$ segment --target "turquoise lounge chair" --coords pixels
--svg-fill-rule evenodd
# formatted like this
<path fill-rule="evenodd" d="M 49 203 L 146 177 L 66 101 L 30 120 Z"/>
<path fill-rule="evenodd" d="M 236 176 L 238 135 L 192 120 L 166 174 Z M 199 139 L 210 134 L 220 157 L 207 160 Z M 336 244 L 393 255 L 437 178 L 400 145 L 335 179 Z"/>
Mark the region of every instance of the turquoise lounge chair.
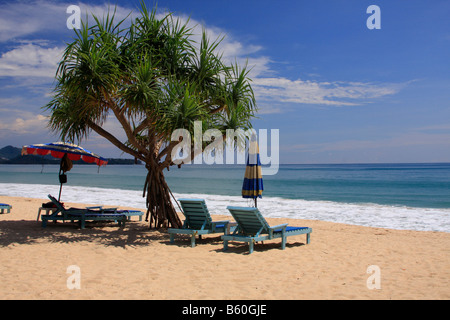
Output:
<path fill-rule="evenodd" d="M 119 226 L 124 226 L 127 220 L 127 216 L 121 213 L 117 213 L 117 210 L 113 209 L 105 209 L 95 210 L 89 209 L 71 208 L 65 209 L 63 205 L 51 195 L 48 195 L 49 199 L 56 205 L 57 210 L 51 214 L 47 215 L 41 215 L 42 223 L 42 227 L 46 227 L 48 221 L 56 221 L 60 220 L 65 221 L 65 220 L 76 221 L 80 221 L 80 228 L 84 230 L 86 221 L 114 221 L 118 222 Z"/>
<path fill-rule="evenodd" d="M 225 235 L 221 237 L 224 242 L 224 251 L 228 250 L 228 241 L 236 241 L 247 242 L 249 245 L 249 254 L 253 252 L 255 242 L 280 238 L 282 239 L 282 248 L 284 251 L 286 244 L 286 237 L 295 235 L 306 234 L 306 243 L 310 244 L 310 234 L 313 229 L 306 227 L 289 227 L 288 224 L 283 224 L 271 227 L 268 224 L 257 208 L 239 207 L 233 207 L 229 206 L 227 208 L 234 218 L 238 225 L 233 234 Z"/>
<path fill-rule="evenodd" d="M 12 207 L 12 206 L 8 204 L 0 203 L 0 212 L 1 214 L 6 213 L 10 213 L 10 211 Z"/>
<path fill-rule="evenodd" d="M 181 229 L 173 228 L 169 228 L 168 232 L 170 235 L 170 242 L 173 243 L 174 241 L 175 234 L 186 234 L 191 235 L 191 247 L 195 247 L 195 237 L 198 235 L 201 239 L 201 235 L 217 233 L 229 234 L 231 226 L 229 221 L 217 221 L 213 222 L 204 200 L 202 199 L 178 199 L 181 205 L 183 213 L 186 218 Z"/>
<path fill-rule="evenodd" d="M 142 217 L 144 214 L 144 212 L 136 210 L 117 210 L 114 212 L 118 213 L 123 214 L 126 216 L 127 216 L 127 220 L 129 221 L 131 220 L 131 216 L 137 216 L 139 217 L 139 221 L 142 221 Z"/>

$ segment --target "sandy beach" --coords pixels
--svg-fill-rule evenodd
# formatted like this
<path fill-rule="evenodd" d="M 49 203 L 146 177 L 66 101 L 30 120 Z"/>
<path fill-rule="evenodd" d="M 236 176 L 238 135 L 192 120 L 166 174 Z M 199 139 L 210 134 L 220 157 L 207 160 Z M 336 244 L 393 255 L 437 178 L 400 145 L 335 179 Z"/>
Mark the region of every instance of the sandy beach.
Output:
<path fill-rule="evenodd" d="M 0 215 L 0 299 L 193 299 L 197 300 L 260 299 L 288 300 L 309 299 L 450 299 L 450 233 L 381 229 L 310 220 L 267 219 L 271 225 L 286 223 L 295 226 L 312 227 L 311 243 L 307 245 L 305 235 L 289 237 L 286 250 L 281 250 L 279 239 L 256 245 L 254 253 L 249 255 L 247 246 L 241 243 L 230 243 L 229 251 L 223 252 L 220 237 L 213 235 L 206 236 L 192 249 L 188 240 L 180 236 L 174 244 L 170 244 L 168 234 L 162 230 L 149 230 L 146 221 L 139 222 L 136 217 L 122 229 L 115 224 L 90 224 L 83 230 L 70 223 L 49 224 L 45 229 L 36 220 L 38 207 L 49 200 L 0 196 L 0 202 L 13 205 L 12 213 Z M 76 266 L 80 272 L 80 289 L 69 289 L 67 283 L 72 274 L 69 266 Z M 214 216 L 214 219 L 232 220 L 232 216 Z M 97 205 L 114 206 L 114 204 L 99 204 L 91 203 L 84 206 Z M 82 206 L 74 203 L 66 203 L 66 206 Z"/>

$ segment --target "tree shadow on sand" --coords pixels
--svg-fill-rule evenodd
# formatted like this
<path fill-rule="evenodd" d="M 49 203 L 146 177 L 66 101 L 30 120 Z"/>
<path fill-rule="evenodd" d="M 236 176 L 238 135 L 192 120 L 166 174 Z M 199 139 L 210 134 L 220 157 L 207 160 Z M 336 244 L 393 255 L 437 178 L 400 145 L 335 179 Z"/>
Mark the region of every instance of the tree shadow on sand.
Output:
<path fill-rule="evenodd" d="M 216 245 L 221 244 L 223 243 L 220 235 L 216 235 L 210 234 L 212 235 L 203 235 L 200 239 L 198 235 L 197 237 L 196 235 L 196 240 L 195 242 L 196 246 L 198 246 L 210 244 Z M 169 237 L 165 237 L 165 241 L 162 241 L 163 244 L 170 245 L 174 245 L 187 247 L 191 247 L 191 236 L 189 235 L 177 234 L 179 235 L 176 235 L 173 243 L 170 242 Z"/>
<path fill-rule="evenodd" d="M 86 229 L 80 229 L 76 223 L 67 222 L 49 223 L 46 228 L 42 228 L 41 222 L 26 220 L 14 221 L 0 221 L 0 248 L 8 246 L 12 244 L 26 244 L 30 245 L 40 243 L 70 243 L 95 242 L 102 245 L 120 247 L 132 246 L 136 247 L 141 246 L 145 246 L 155 241 L 163 242 L 168 239 L 166 230 L 162 230 L 149 229 L 148 224 L 141 222 L 131 221 L 127 222 L 125 227 L 120 227 L 114 223 L 94 222 L 86 223 Z"/>
<path fill-rule="evenodd" d="M 191 246 L 189 236 L 181 235 L 176 236 L 174 243 L 170 243 L 168 234 L 166 229 L 155 230 L 149 228 L 147 223 L 135 221 L 128 221 L 125 227 L 119 227 L 116 223 L 94 222 L 86 223 L 86 229 L 80 229 L 77 223 L 65 222 L 49 223 L 46 228 L 42 228 L 41 223 L 34 220 L 13 220 L 11 221 L 0 221 L 0 249 L 12 245 L 30 245 L 42 243 L 71 243 L 94 242 L 101 245 L 125 248 L 126 247 L 141 247 L 146 246 L 156 241 L 162 244 L 189 247 Z M 237 242 L 230 242 L 227 251 L 223 251 L 223 243 L 220 236 L 212 235 L 196 239 L 196 246 L 212 244 L 218 246 L 215 251 L 220 252 L 240 254 L 248 254 L 248 244 Z M 255 243 L 254 252 L 259 252 L 273 250 L 281 250 L 281 243 L 277 241 L 272 242 L 267 241 Z M 304 246 L 306 243 L 293 241 L 286 244 L 286 250 L 296 247 Z"/>
<path fill-rule="evenodd" d="M 230 241 L 227 251 L 223 251 L 223 241 L 220 236 L 214 235 L 207 235 L 209 236 L 204 236 L 200 239 L 197 235 L 195 242 L 196 246 L 209 245 L 207 244 L 217 245 L 218 247 L 212 251 L 228 253 L 243 254 L 249 254 L 249 248 L 248 244 L 240 242 L 236 242 Z M 255 244 L 254 248 L 254 252 L 261 252 L 273 250 L 281 250 L 281 242 L 276 240 L 272 242 L 270 241 L 259 242 Z M 190 235 L 183 235 L 181 234 L 176 236 L 172 244 L 167 237 L 161 243 L 168 245 L 175 245 L 185 247 L 191 247 Z M 305 243 L 292 240 L 292 242 L 286 243 L 286 251 L 290 248 L 300 247 L 305 245 Z"/>
<path fill-rule="evenodd" d="M 249 254 L 249 246 L 247 243 L 230 241 L 228 245 L 227 251 L 223 251 L 223 246 L 219 249 L 215 250 L 219 252 L 239 254 Z M 263 242 L 257 242 L 254 246 L 254 252 L 263 252 L 273 250 L 281 250 L 281 242 L 271 242 L 265 241 Z M 285 250 L 289 250 L 291 248 L 300 247 L 306 244 L 302 242 L 291 242 L 286 244 Z"/>

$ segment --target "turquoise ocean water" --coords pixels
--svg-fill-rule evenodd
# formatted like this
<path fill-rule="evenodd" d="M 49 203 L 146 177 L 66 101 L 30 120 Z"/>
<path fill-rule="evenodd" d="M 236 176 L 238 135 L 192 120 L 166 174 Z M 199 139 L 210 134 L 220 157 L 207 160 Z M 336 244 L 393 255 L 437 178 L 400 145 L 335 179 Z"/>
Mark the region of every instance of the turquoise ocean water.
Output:
<path fill-rule="evenodd" d="M 278 174 L 264 177 L 264 187 L 263 198 L 258 200 L 258 206 L 265 216 L 320 220 L 387 228 L 450 232 L 450 164 L 334 164 L 332 165 L 281 165 Z M 146 174 L 145 168 L 140 165 L 111 165 L 99 168 L 91 165 L 75 165 L 68 175 L 68 183 L 63 186 L 61 200 L 69 202 L 97 203 L 145 208 L 145 202 L 142 196 L 142 189 Z M 241 198 L 241 190 L 245 168 L 244 165 L 223 166 L 193 165 L 185 165 L 181 169 L 173 168 L 164 174 L 175 197 L 193 197 L 206 199 L 211 212 L 218 214 L 227 214 L 226 205 L 251 206 L 251 201 Z M 0 165 L 0 195 L 46 198 L 49 193 L 57 196 L 59 191 L 58 175 L 59 165 Z"/>

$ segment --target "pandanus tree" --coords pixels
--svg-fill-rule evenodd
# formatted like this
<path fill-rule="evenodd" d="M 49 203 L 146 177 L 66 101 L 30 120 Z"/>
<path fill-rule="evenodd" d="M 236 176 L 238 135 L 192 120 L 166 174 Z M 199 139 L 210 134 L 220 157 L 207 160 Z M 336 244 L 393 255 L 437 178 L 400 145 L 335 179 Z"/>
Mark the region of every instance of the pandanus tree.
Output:
<path fill-rule="evenodd" d="M 56 83 L 52 99 L 44 108 L 50 112 L 49 127 L 65 141 L 78 142 L 89 137 L 90 133 L 94 132 L 110 141 L 116 147 L 144 163 L 148 171 L 145 182 L 143 195 L 146 199 L 147 219 L 151 227 L 171 226 L 180 227 L 181 223 L 171 200 L 171 191 L 164 177 L 164 171 L 174 165 L 182 165 L 173 159 L 174 149 L 182 139 L 173 139 L 172 134 L 176 129 L 184 129 L 193 134 L 194 122 L 201 121 L 203 131 L 213 128 L 219 130 L 225 139 L 227 129 L 249 129 L 256 109 L 255 99 L 250 83 L 247 66 L 241 67 L 234 63 L 227 65 L 217 49 L 222 39 L 210 40 L 204 29 L 199 41 L 195 41 L 189 24 L 173 17 L 170 13 L 158 18 L 155 9 L 149 11 L 143 2 L 137 18 L 115 22 L 115 12 L 106 14 L 102 19 L 95 16 L 93 26 L 83 21 L 81 29 L 76 30 L 73 40 L 65 49 L 56 74 Z M 113 130 L 106 131 L 104 123 L 114 117 L 119 125 Z M 120 128 L 125 133 L 126 139 L 119 140 L 117 132 Z M 191 160 L 196 155 L 192 151 Z M 125 21 L 129 26 L 123 27 Z"/>

